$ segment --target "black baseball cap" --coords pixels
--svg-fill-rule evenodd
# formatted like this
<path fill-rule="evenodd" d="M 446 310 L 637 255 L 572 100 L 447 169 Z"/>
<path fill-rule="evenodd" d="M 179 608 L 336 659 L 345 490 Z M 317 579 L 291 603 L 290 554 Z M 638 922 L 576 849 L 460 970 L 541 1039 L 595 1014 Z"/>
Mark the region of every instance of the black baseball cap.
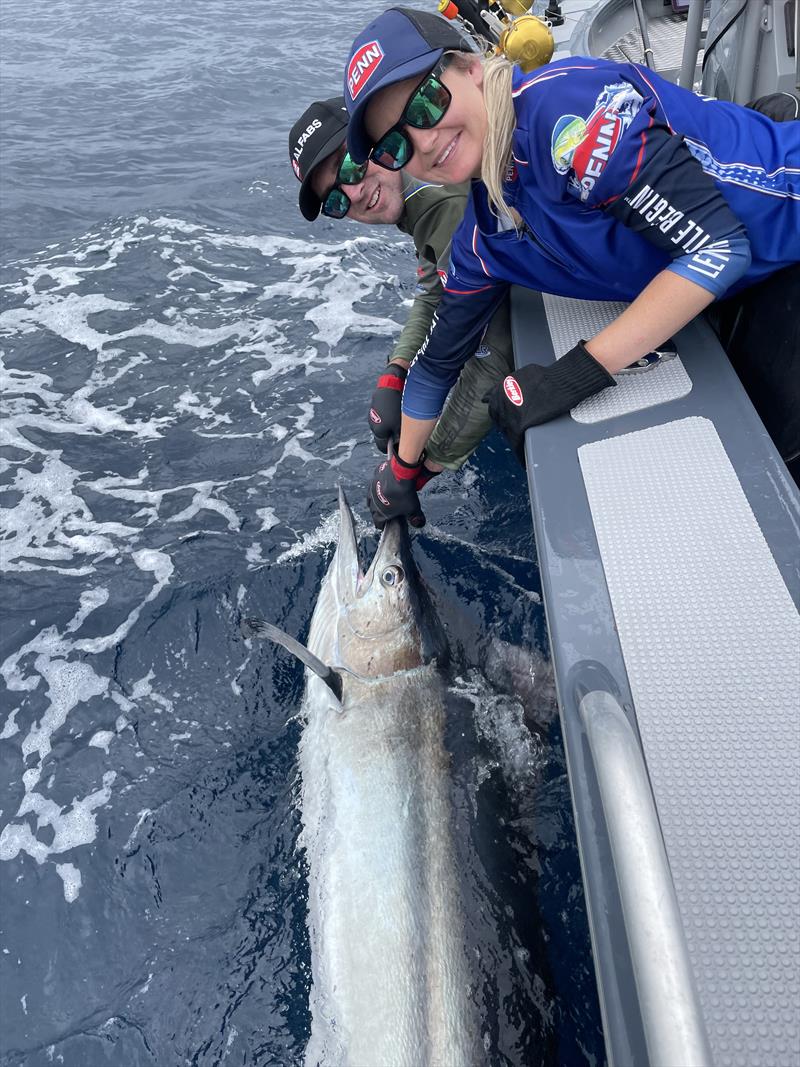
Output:
<path fill-rule="evenodd" d="M 310 185 L 314 170 L 317 166 L 340 148 L 346 141 L 348 121 L 344 98 L 340 96 L 312 103 L 294 125 L 289 136 L 289 159 L 296 176 L 301 183 L 298 201 L 301 212 L 307 220 L 314 221 L 320 213 L 323 204 Z"/>

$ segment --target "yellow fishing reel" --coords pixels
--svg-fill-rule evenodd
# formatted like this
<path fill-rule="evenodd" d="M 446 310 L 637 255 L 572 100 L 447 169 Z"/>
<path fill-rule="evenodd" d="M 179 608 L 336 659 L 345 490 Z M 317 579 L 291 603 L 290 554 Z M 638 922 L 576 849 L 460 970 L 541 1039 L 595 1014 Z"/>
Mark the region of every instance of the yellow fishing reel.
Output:
<path fill-rule="evenodd" d="M 549 62 L 552 57 L 555 45 L 549 22 L 529 13 L 532 0 L 439 0 L 438 9 L 445 18 L 459 21 L 474 39 L 488 38 L 494 42 L 495 48 L 489 48 L 489 53 L 502 54 L 526 74 Z"/>
<path fill-rule="evenodd" d="M 527 74 L 551 61 L 554 50 L 554 40 L 550 27 L 535 15 L 523 15 L 513 19 L 508 27 L 502 33 L 498 47 L 508 60 L 520 67 L 523 73 Z"/>
<path fill-rule="evenodd" d="M 503 9 L 508 16 L 515 17 L 527 15 L 532 5 L 532 0 L 501 0 L 501 4 Z"/>

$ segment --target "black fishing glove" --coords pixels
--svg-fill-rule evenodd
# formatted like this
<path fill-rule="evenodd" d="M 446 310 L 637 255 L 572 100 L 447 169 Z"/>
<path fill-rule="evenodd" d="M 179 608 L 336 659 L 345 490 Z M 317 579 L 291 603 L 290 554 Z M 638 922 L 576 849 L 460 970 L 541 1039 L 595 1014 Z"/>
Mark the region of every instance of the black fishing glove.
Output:
<path fill-rule="evenodd" d="M 390 459 L 383 461 L 375 471 L 368 490 L 367 504 L 376 527 L 381 530 L 388 520 L 399 517 L 405 517 L 412 526 L 423 527 L 426 520 L 421 508 L 417 492 L 417 481 L 423 474 L 422 461 L 412 464 L 406 464 L 397 455 L 392 455 Z"/>
<path fill-rule="evenodd" d="M 415 479 L 415 488 L 418 493 L 430 481 L 441 473 L 441 471 L 434 471 L 424 465 L 423 465 L 420 472 Z"/>
<path fill-rule="evenodd" d="M 607 387 L 616 385 L 614 378 L 591 355 L 585 347 L 585 342 L 581 341 L 552 365 L 529 364 L 508 376 L 482 398 L 488 403 L 490 416 L 506 436 L 520 463 L 524 466 L 524 444 L 525 432 L 529 427 L 549 421 L 565 413 L 582 401 Z"/>
<path fill-rule="evenodd" d="M 368 417 L 369 426 L 375 440 L 376 445 L 381 452 L 386 454 L 389 438 L 399 439 L 401 426 L 401 409 L 402 393 L 408 370 L 398 364 L 390 363 L 380 375 L 372 399 Z"/>

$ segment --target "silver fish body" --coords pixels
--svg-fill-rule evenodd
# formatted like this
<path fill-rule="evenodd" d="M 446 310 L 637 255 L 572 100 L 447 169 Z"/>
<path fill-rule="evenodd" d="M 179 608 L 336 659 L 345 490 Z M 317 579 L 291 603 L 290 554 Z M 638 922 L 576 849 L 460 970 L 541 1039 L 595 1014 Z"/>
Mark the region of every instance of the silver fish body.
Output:
<path fill-rule="evenodd" d="M 309 927 L 312 956 L 312 1031 L 306 1055 L 307 1067 L 466 1067 L 483 1059 L 474 999 L 474 979 L 465 945 L 462 891 L 453 847 L 449 763 L 443 743 L 445 688 L 440 668 L 441 632 L 412 560 L 405 523 L 389 523 L 368 573 L 360 574 L 352 516 L 342 495 L 340 541 L 313 615 L 308 648 L 322 660 L 342 670 L 343 690 L 340 710 L 326 684 L 310 675 L 305 698 L 305 725 L 300 748 L 303 844 L 309 864 Z"/>

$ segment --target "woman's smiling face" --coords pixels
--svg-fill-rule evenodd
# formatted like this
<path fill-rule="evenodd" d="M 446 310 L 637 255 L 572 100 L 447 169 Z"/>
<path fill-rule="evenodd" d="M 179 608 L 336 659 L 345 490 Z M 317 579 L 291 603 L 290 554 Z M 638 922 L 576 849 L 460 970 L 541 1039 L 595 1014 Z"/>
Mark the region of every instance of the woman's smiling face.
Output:
<path fill-rule="evenodd" d="M 482 92 L 483 68 L 479 59 L 470 57 L 469 65 L 465 70 L 452 61 L 439 78 L 451 93 L 451 102 L 440 123 L 431 129 L 422 130 L 407 126 L 402 127 L 414 148 L 412 157 L 404 169 L 417 179 L 448 185 L 460 183 L 480 176 L 484 142 L 487 126 L 487 116 Z M 376 94 L 367 107 L 365 125 L 371 139 L 376 143 L 398 121 L 410 98 L 423 79 L 416 76 L 390 86 Z"/>

